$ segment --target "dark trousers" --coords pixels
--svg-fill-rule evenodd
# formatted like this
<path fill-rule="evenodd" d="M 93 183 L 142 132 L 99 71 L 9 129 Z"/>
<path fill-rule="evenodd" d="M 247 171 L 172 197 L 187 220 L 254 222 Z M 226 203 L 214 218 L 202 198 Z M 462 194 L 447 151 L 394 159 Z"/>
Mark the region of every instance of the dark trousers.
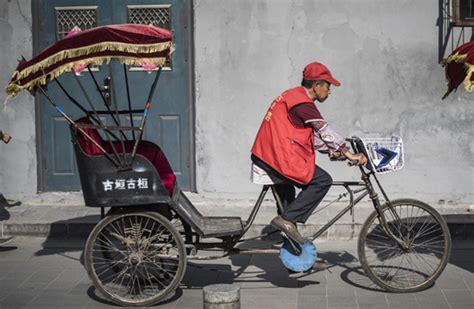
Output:
<path fill-rule="evenodd" d="M 298 222 L 305 223 L 322 200 L 332 185 L 332 178 L 325 170 L 318 166 L 316 166 L 313 178 L 309 184 L 302 186 L 303 185 L 298 185 L 301 190 L 295 199 L 295 187 L 291 184 L 284 184 L 276 185 L 276 190 L 278 195 L 282 201 L 284 211 L 281 215 L 284 219 L 295 223 Z"/>
<path fill-rule="evenodd" d="M 313 178 L 309 184 L 305 185 L 297 184 L 286 179 L 287 183 L 274 185 L 276 192 L 281 200 L 284 211 L 280 214 L 284 219 L 294 223 L 298 222 L 305 223 L 315 209 L 320 203 L 332 185 L 332 178 L 325 170 L 318 166 L 316 166 Z M 282 179 L 285 179 L 265 163 L 254 156 L 252 156 L 252 161 L 267 172 Z M 295 186 L 300 188 L 301 190 L 295 199 Z"/>

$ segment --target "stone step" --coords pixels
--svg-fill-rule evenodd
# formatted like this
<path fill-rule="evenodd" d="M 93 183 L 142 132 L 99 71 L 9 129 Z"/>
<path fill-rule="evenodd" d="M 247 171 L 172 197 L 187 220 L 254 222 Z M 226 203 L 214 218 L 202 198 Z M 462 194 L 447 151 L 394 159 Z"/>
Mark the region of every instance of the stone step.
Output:
<path fill-rule="evenodd" d="M 7 235 L 21 235 L 86 237 L 100 219 L 100 209 L 64 203 L 51 203 L 47 201 L 42 203 L 23 205 L 8 208 L 6 212 L 0 212 L 0 231 Z M 255 200 L 245 199 L 206 199 L 190 193 L 190 199 L 195 207 L 205 216 L 237 216 L 246 221 L 252 210 Z M 453 203 L 441 204 L 431 204 L 446 220 L 450 227 L 453 238 L 474 238 L 474 213 L 469 210 L 470 205 Z M 349 212 L 342 217 L 325 233 L 320 237 L 327 239 L 352 239 L 357 237 L 362 225 L 370 214 L 374 211 L 373 206 L 366 200 L 355 206 L 353 214 Z M 313 234 L 346 206 L 342 203 L 333 203 L 326 207 L 327 202 L 323 201 L 317 211 L 300 230 L 303 234 L 308 236 Z M 272 199 L 265 199 L 263 204 L 246 236 L 251 237 L 259 235 L 263 231 L 271 230 L 269 223 L 277 214 L 275 204 Z"/>

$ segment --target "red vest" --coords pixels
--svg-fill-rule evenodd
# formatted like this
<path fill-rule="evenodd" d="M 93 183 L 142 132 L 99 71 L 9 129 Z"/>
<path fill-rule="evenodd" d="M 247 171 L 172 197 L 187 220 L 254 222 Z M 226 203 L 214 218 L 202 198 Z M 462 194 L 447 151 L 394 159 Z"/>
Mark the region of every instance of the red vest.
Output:
<path fill-rule="evenodd" d="M 252 153 L 282 175 L 291 180 L 300 184 L 306 185 L 311 181 L 314 175 L 315 165 L 315 155 L 312 128 L 297 128 L 291 122 L 289 114 L 290 109 L 298 104 L 312 102 L 303 87 L 297 87 L 286 91 L 274 100 L 267 112 L 258 132 L 252 149 Z"/>

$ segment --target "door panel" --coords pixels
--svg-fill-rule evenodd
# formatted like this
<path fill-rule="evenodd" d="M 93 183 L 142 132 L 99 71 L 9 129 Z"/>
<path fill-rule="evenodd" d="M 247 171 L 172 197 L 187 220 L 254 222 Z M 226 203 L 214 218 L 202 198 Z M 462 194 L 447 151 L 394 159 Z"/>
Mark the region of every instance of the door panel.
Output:
<path fill-rule="evenodd" d="M 158 144 L 163 149 L 176 173 L 178 183 L 181 188 L 189 190 L 194 189 L 193 152 L 193 115 L 191 63 L 190 59 L 192 34 L 190 25 L 191 3 L 187 1 L 169 0 L 165 1 L 149 0 L 42 0 L 39 5 L 40 30 L 39 34 L 40 50 L 55 42 L 60 31 L 59 37 L 75 24 L 82 22 L 83 27 L 93 27 L 94 21 L 98 25 L 125 23 L 132 21 L 146 23 L 153 20 L 163 26 L 171 26 L 174 36 L 175 51 L 172 56 L 170 67 L 163 69 L 152 102 L 145 129 L 144 138 Z M 63 120 L 45 98 L 41 95 L 41 130 L 43 142 L 42 149 L 43 170 L 41 172 L 44 191 L 61 191 L 80 190 L 80 185 L 67 122 Z M 89 101 L 99 110 L 105 110 L 104 104 L 95 84 L 86 69 L 77 79 L 72 73 L 65 73 L 57 79 L 71 96 L 89 111 Z M 128 109 L 127 93 L 123 66 L 115 61 L 92 70 L 98 84 L 102 87 L 105 77 L 112 76 L 112 101 L 121 109 Z M 143 109 L 155 74 L 146 72 L 136 68 L 127 68 L 132 109 Z M 51 81 L 48 86 L 48 93 L 55 103 L 74 119 L 81 117 L 85 114 L 69 101 L 57 83 Z M 120 120 L 123 125 L 130 125 L 130 115 L 121 115 Z M 140 122 L 142 115 L 134 115 L 133 120 L 136 127 Z M 112 119 L 107 116 L 106 123 L 113 124 Z M 87 96 L 81 90 L 82 86 L 86 90 Z"/>
<path fill-rule="evenodd" d="M 52 174 L 56 176 L 70 176 L 76 174 L 76 167 L 72 144 L 73 143 L 57 143 L 52 145 L 53 149 Z M 53 140 L 69 140 L 69 135 L 68 122 L 62 117 L 51 117 L 52 124 L 51 125 Z"/>
<path fill-rule="evenodd" d="M 176 143 L 182 138 L 181 127 L 181 120 L 179 115 L 161 115 L 158 120 L 159 126 L 158 132 L 160 132 L 159 139 L 160 145 L 162 145 L 164 149 L 168 149 L 169 152 L 177 155 L 169 157 L 169 161 L 173 168 L 176 175 L 177 176 L 182 174 L 181 160 L 180 159 L 182 156 L 181 143 Z"/>

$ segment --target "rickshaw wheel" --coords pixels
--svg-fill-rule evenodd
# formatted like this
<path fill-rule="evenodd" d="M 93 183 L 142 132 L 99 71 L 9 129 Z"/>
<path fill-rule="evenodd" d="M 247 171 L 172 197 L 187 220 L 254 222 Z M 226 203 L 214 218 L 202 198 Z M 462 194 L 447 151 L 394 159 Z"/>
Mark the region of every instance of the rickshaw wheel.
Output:
<path fill-rule="evenodd" d="M 84 254 L 86 270 L 94 285 L 100 292 L 117 304 L 128 306 L 148 306 L 158 302 L 174 291 L 181 281 L 186 269 L 186 254 L 185 247 L 180 234 L 165 217 L 155 212 L 130 212 L 107 216 L 94 227 L 87 241 Z"/>

